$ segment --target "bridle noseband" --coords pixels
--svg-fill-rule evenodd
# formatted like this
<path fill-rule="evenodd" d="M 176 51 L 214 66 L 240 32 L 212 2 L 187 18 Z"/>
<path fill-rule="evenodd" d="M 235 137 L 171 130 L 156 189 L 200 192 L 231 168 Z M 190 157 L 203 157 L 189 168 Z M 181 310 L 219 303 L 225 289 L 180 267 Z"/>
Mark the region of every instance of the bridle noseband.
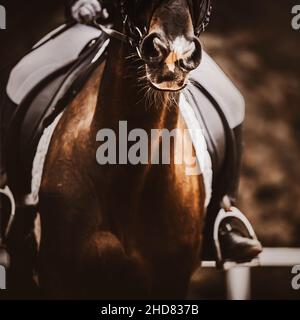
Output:
<path fill-rule="evenodd" d="M 141 43 L 143 39 L 146 35 L 148 30 L 148 26 L 138 27 L 135 21 L 137 17 L 131 16 L 126 8 L 126 3 L 128 0 L 121 0 L 119 6 L 120 11 L 123 22 L 123 32 L 118 31 L 111 28 L 98 23 L 96 18 L 94 21 L 94 25 L 105 33 L 110 37 L 117 39 L 125 43 L 129 43 L 137 52 L 139 56 L 141 56 L 139 48 Z M 210 21 L 211 14 L 212 10 L 211 0 L 187 0 L 190 8 L 193 20 L 195 34 L 198 38 L 205 30 Z M 137 7 L 137 3 L 142 0 L 130 0 Z M 197 15 L 195 8 L 200 10 Z"/>

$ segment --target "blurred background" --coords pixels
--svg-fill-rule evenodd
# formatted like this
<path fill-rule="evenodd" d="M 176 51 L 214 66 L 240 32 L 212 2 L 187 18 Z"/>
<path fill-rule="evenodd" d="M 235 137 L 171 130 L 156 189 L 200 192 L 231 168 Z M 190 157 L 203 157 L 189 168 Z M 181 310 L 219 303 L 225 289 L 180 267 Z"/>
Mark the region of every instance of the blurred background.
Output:
<path fill-rule="evenodd" d="M 240 188 L 240 206 L 253 223 L 256 231 L 265 246 L 272 247 L 300 247 L 300 92 L 300 31 L 294 31 L 291 26 L 291 8 L 300 1 L 278 0 L 254 0 L 250 1 L 228 0 L 213 0 L 214 7 L 212 21 L 202 39 L 205 48 L 243 93 L 247 106 L 247 113 L 245 127 L 245 145 L 243 167 Z M 0 31 L 0 68 L 20 57 L 45 34 L 65 21 L 64 0 L 10 0 L 0 2 L 7 10 L 7 30 Z M 252 270 L 252 298 L 261 299 L 300 299 L 300 291 L 291 290 L 291 268 L 262 268 Z M 218 299 L 225 298 L 225 280 L 223 272 L 204 270 L 193 278 L 192 296 L 197 298 Z"/>

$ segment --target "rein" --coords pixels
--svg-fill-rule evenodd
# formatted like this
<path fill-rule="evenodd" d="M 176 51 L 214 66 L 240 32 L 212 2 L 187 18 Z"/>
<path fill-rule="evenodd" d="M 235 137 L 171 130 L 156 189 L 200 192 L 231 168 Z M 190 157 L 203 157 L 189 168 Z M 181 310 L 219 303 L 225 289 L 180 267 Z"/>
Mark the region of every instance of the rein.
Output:
<path fill-rule="evenodd" d="M 142 29 L 135 25 L 134 21 L 134 17 L 130 17 L 129 13 L 127 12 L 125 4 L 126 0 L 122 0 L 120 3 L 120 11 L 123 21 L 123 29 L 126 32 L 121 32 L 114 29 L 110 27 L 107 27 L 97 22 L 97 18 L 94 19 L 93 24 L 94 26 L 102 31 L 110 37 L 118 40 L 124 43 L 130 44 L 137 52 L 141 59 L 141 55 L 139 47 L 143 39 L 147 33 L 147 26 L 144 26 Z M 196 13 L 194 8 L 199 6 L 198 5 L 193 3 L 198 0 L 187 0 L 193 17 L 194 23 L 195 34 L 198 38 L 202 32 L 204 32 L 208 24 L 209 24 L 212 10 L 211 0 L 203 0 L 199 5 L 200 12 L 198 14 L 198 18 L 195 17 Z M 203 11 L 204 13 L 203 17 L 200 16 Z M 200 18 L 200 21 L 196 20 Z"/>

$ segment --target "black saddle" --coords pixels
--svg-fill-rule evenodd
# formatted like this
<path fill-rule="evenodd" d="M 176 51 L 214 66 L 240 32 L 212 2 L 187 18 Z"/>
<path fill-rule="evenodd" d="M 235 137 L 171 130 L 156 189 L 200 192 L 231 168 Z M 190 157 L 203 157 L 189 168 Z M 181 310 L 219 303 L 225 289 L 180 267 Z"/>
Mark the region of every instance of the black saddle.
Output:
<path fill-rule="evenodd" d="M 12 191 L 21 206 L 23 197 L 31 192 L 32 165 L 38 143 L 44 131 L 52 122 L 56 117 L 75 96 L 81 89 L 95 68 L 105 59 L 106 55 L 105 51 L 96 59 L 94 59 L 103 46 L 104 43 L 108 38 L 103 32 L 100 37 L 89 42 L 84 48 L 76 60 L 56 70 L 54 70 L 29 92 L 19 105 L 14 106 L 12 101 L 6 96 L 3 104 L 1 107 L 2 111 L 6 109 L 14 110 L 10 117 L 4 116 L 6 123 L 1 126 L 6 128 L 4 135 L 5 139 L 1 145 L 5 159 L 2 158 L 1 168 L 3 173 L 7 176 L 6 183 Z"/>

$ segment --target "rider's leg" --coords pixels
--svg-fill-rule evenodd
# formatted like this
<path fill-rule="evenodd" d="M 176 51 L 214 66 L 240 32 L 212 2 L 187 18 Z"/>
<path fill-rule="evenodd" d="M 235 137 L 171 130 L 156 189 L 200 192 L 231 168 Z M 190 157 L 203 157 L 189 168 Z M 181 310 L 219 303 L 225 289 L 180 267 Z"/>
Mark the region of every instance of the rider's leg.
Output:
<path fill-rule="evenodd" d="M 224 175 L 220 174 L 217 178 L 214 179 L 213 186 L 213 196 L 207 211 L 206 226 L 204 232 L 204 252 L 205 254 L 204 259 L 215 259 L 215 253 L 211 248 L 215 247 L 212 245 L 213 239 L 213 232 L 215 220 L 220 209 L 224 194 L 224 190 L 227 190 L 227 195 L 229 196 L 232 206 L 236 204 L 239 182 L 239 177 L 241 164 L 242 148 L 242 123 L 233 130 L 234 137 L 233 141 L 237 159 L 235 164 L 234 173 L 227 168 L 221 171 L 226 173 Z M 253 259 L 262 251 L 262 247 L 259 241 L 250 238 L 243 234 L 241 230 L 229 219 L 220 226 L 219 236 L 223 259 L 238 261 L 248 261 Z M 231 176 L 232 182 L 228 188 L 228 178 L 227 173 L 234 175 Z"/>
<path fill-rule="evenodd" d="M 6 185 L 5 164 L 5 138 L 7 131 L 9 123 L 16 109 L 16 104 L 15 104 L 8 98 L 6 94 L 2 94 L 2 100 L 0 106 L 0 188 L 1 188 Z"/>
<path fill-rule="evenodd" d="M 14 112 L 16 107 L 14 103 L 8 99 L 5 90 L 7 79 L 7 74 L 3 73 L 3 74 L 0 80 L 0 145 L 0 189 L 3 190 L 7 183 L 7 177 L 5 167 L 5 137 L 8 125 L 9 122 Z M 4 266 L 7 270 L 10 264 L 10 258 L 8 254 L 7 249 L 5 242 L 5 229 L 10 216 L 11 208 L 12 205 L 9 200 L 8 197 L 1 192 L 0 199 L 0 265 Z"/>
<path fill-rule="evenodd" d="M 235 224 L 233 219 L 227 219 L 220 225 L 219 236 L 221 248 L 223 259 L 228 259 L 236 261 L 249 261 L 258 256 L 258 254 L 262 252 L 262 247 L 260 243 L 257 239 L 251 239 L 247 233 L 243 232 L 241 226 Z M 243 144 L 243 128 L 242 124 L 233 129 L 234 140 L 236 156 L 236 169 L 234 175 L 233 181 L 231 187 L 228 191 L 228 195 L 231 201 L 231 205 L 236 205 L 238 194 L 239 180 L 241 168 L 241 164 Z"/>
<path fill-rule="evenodd" d="M 34 232 L 34 223 L 36 216 L 37 208 L 33 207 L 17 207 L 14 222 L 7 238 L 5 236 L 6 229 L 10 216 L 11 208 L 11 204 L 7 196 L 1 194 L 0 205 L 0 264 L 7 268 L 7 285 L 9 296 L 13 298 L 29 296 L 27 294 L 33 293 L 34 286 L 33 281 L 33 270 L 34 270 L 37 247 Z M 5 137 L 7 133 L 8 127 L 17 106 L 7 95 L 6 92 L 2 92 L 0 104 L 0 177 L 1 183 L 0 188 L 2 189 L 7 185 L 6 166 L 6 158 Z M 2 89 L 6 87 L 3 84 Z"/>
<path fill-rule="evenodd" d="M 0 80 L 0 188 L 3 188 L 6 184 L 5 163 L 5 137 L 9 123 L 12 117 L 12 116 L 16 109 L 16 104 L 7 96 L 6 91 L 6 86 L 8 75 L 3 75 Z"/>
<path fill-rule="evenodd" d="M 35 226 L 35 221 L 37 214 L 37 207 L 33 206 L 28 206 L 24 207 L 17 207 L 16 216 L 10 232 L 9 237 L 7 240 L 7 248 L 11 259 L 11 263 L 7 273 L 7 287 L 13 298 L 35 297 L 37 293 L 37 286 L 34 280 L 34 275 L 36 270 L 37 250 L 37 243 L 34 230 Z"/>

